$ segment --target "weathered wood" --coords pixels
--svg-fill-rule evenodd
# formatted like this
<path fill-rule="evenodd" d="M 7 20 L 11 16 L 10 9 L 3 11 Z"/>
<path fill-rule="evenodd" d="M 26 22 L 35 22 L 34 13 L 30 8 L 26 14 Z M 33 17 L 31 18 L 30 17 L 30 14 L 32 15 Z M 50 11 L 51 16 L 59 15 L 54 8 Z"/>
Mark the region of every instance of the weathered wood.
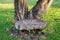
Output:
<path fill-rule="evenodd" d="M 46 24 L 47 23 L 41 20 L 38 20 L 34 19 L 36 20 L 32 19 L 34 20 L 29 19 L 27 20 L 21 20 L 16 22 L 15 25 L 16 29 L 22 30 L 26 30 L 37 29 L 41 29 L 45 28 Z"/>

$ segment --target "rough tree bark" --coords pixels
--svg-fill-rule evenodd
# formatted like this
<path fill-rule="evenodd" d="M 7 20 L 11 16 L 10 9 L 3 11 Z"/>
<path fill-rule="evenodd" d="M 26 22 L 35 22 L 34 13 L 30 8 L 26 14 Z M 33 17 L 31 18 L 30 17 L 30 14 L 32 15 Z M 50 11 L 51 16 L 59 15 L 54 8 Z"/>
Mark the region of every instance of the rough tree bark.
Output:
<path fill-rule="evenodd" d="M 47 11 L 47 10 L 50 6 L 53 0 L 38 0 L 35 6 L 29 11 L 28 10 L 27 1 L 25 0 L 16 0 L 14 1 L 15 7 L 15 20 L 25 19 L 23 18 L 28 19 L 41 19 L 42 18 L 41 15 L 43 13 Z M 23 9 L 24 9 L 24 10 L 23 11 Z"/>
<path fill-rule="evenodd" d="M 28 11 L 27 1 L 25 0 L 14 0 L 14 4 L 15 10 L 15 20 L 18 21 L 22 19 L 26 19 L 24 17 L 25 15 Z"/>
<path fill-rule="evenodd" d="M 47 10 L 50 6 L 52 4 L 53 0 L 38 0 L 35 6 L 27 13 L 28 17 L 28 18 L 35 19 L 41 19 L 41 14 L 47 11 Z M 30 17 L 29 18 L 29 16 L 30 16 Z"/>
<path fill-rule="evenodd" d="M 15 12 L 15 18 L 14 18 L 16 21 L 19 20 L 19 9 L 18 4 L 18 0 L 14 0 L 14 4 Z"/>

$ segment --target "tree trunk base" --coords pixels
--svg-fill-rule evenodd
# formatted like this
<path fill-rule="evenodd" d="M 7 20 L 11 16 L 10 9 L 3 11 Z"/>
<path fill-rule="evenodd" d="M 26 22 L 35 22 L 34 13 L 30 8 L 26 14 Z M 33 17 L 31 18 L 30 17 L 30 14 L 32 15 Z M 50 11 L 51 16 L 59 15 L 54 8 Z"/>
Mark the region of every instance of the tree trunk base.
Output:
<path fill-rule="evenodd" d="M 43 30 L 46 26 L 46 22 L 45 22 L 41 20 L 33 19 L 34 20 L 30 19 L 32 20 L 28 19 L 26 20 L 22 20 L 18 21 L 15 23 L 15 27 L 12 27 L 10 30 L 10 32 L 12 36 L 16 36 L 21 38 L 25 40 L 37 40 L 41 37 L 45 37 L 46 39 L 46 35 L 43 33 L 42 32 L 42 28 Z"/>
<path fill-rule="evenodd" d="M 47 36 L 44 32 L 38 31 L 36 28 L 37 32 L 35 30 L 33 34 L 32 30 L 29 31 L 25 30 L 20 30 L 16 31 L 16 29 L 12 27 L 10 30 L 11 36 L 17 37 L 22 39 L 20 40 L 39 40 L 41 38 L 45 40 Z"/>

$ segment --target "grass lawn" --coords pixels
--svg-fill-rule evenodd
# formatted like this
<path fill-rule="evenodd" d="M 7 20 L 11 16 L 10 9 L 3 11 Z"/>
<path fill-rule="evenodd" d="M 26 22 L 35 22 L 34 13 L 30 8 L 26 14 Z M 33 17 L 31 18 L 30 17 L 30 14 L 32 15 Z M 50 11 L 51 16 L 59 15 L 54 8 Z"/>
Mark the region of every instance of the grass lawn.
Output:
<path fill-rule="evenodd" d="M 47 22 L 47 27 L 43 31 L 48 34 L 48 36 L 46 40 L 60 40 L 60 0 L 54 0 L 54 2 L 53 3 L 49 10 L 46 12 L 46 14 L 45 14 L 43 19 Z M 0 2 L 1 4 L 0 4 L 0 40 L 19 40 L 19 38 L 11 37 L 11 35 L 10 36 L 8 32 L 6 32 L 6 30 L 7 28 L 10 29 L 12 26 L 14 22 L 14 7 L 13 7 L 13 3 L 12 0 L 9 1 L 10 2 L 8 5 L 7 1 L 4 1 L 4 0 L 0 0 Z M 31 4 L 29 3 L 29 10 L 32 7 L 32 4 L 34 5 L 34 2 L 31 3 Z M 29 2 L 30 2 L 30 1 Z"/>

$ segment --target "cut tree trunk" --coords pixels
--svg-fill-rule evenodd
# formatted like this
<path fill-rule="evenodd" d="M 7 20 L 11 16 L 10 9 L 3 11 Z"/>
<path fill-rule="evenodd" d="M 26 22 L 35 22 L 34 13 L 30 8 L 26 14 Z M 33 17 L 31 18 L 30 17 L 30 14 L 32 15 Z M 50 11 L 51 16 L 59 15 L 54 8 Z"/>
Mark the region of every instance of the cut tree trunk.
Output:
<path fill-rule="evenodd" d="M 24 29 L 26 30 L 29 29 L 30 31 L 31 29 L 43 29 L 46 26 L 46 23 L 44 21 L 41 21 L 42 20 L 34 19 L 35 17 L 33 18 L 34 15 L 36 14 L 36 16 L 40 9 L 39 9 L 40 6 L 39 6 L 40 5 L 39 3 L 40 3 L 40 1 L 38 1 L 35 7 L 33 7 L 32 12 L 30 11 L 30 12 L 28 12 L 28 6 L 27 6 L 27 3 L 26 0 L 19 0 L 17 1 L 17 0 L 15 0 L 15 18 L 17 21 L 16 21 L 15 26 L 16 28 L 19 28 L 19 30 L 24 30 Z M 37 12 L 34 11 L 36 10 Z M 33 14 L 34 12 L 35 14 Z M 33 13 L 32 13 L 33 12 Z M 29 14 L 30 14 L 30 15 Z M 32 14 L 32 15 L 31 15 Z"/>
<path fill-rule="evenodd" d="M 27 30 L 40 29 L 44 29 L 46 26 L 46 22 L 45 22 L 41 20 L 33 19 L 34 20 L 29 19 L 27 20 L 26 18 L 25 20 L 21 20 L 16 22 L 15 25 L 16 29 L 21 30 Z"/>
<path fill-rule="evenodd" d="M 18 30 L 19 27 L 20 30 L 24 30 L 25 28 L 25 30 L 30 29 L 35 29 L 33 28 L 38 29 L 44 29 L 42 28 L 46 26 L 46 24 L 43 20 L 42 22 L 41 20 L 41 15 L 44 11 L 45 13 L 51 4 L 52 2 L 52 0 L 38 0 L 35 6 L 29 11 L 28 12 L 27 0 L 15 0 L 14 5 L 15 3 L 15 20 L 17 20 L 15 24 L 15 26 Z M 38 21 L 39 19 L 40 21 Z"/>
<path fill-rule="evenodd" d="M 31 30 L 34 30 L 33 36 L 35 36 L 36 32 L 38 36 L 40 36 L 39 32 L 43 31 L 41 30 L 44 29 L 46 26 L 46 22 L 42 20 L 40 19 L 42 19 L 41 14 L 47 11 L 47 10 L 50 6 L 52 2 L 52 0 L 38 0 L 35 6 L 29 11 L 28 10 L 27 0 L 14 0 L 15 14 L 15 22 L 16 20 L 15 24 L 15 28 L 20 31 L 16 32 L 16 36 L 18 34 L 22 34 L 20 36 L 22 35 L 24 38 L 29 37 L 30 40 L 32 37 L 30 34 Z M 27 31 L 30 30 L 30 32 Z M 37 29 L 38 29 L 38 30 L 37 31 Z M 15 32 L 14 33 L 15 35 Z M 19 33 L 19 32 L 20 32 L 21 33 Z M 35 38 L 34 37 L 34 39 L 35 39 Z"/>

